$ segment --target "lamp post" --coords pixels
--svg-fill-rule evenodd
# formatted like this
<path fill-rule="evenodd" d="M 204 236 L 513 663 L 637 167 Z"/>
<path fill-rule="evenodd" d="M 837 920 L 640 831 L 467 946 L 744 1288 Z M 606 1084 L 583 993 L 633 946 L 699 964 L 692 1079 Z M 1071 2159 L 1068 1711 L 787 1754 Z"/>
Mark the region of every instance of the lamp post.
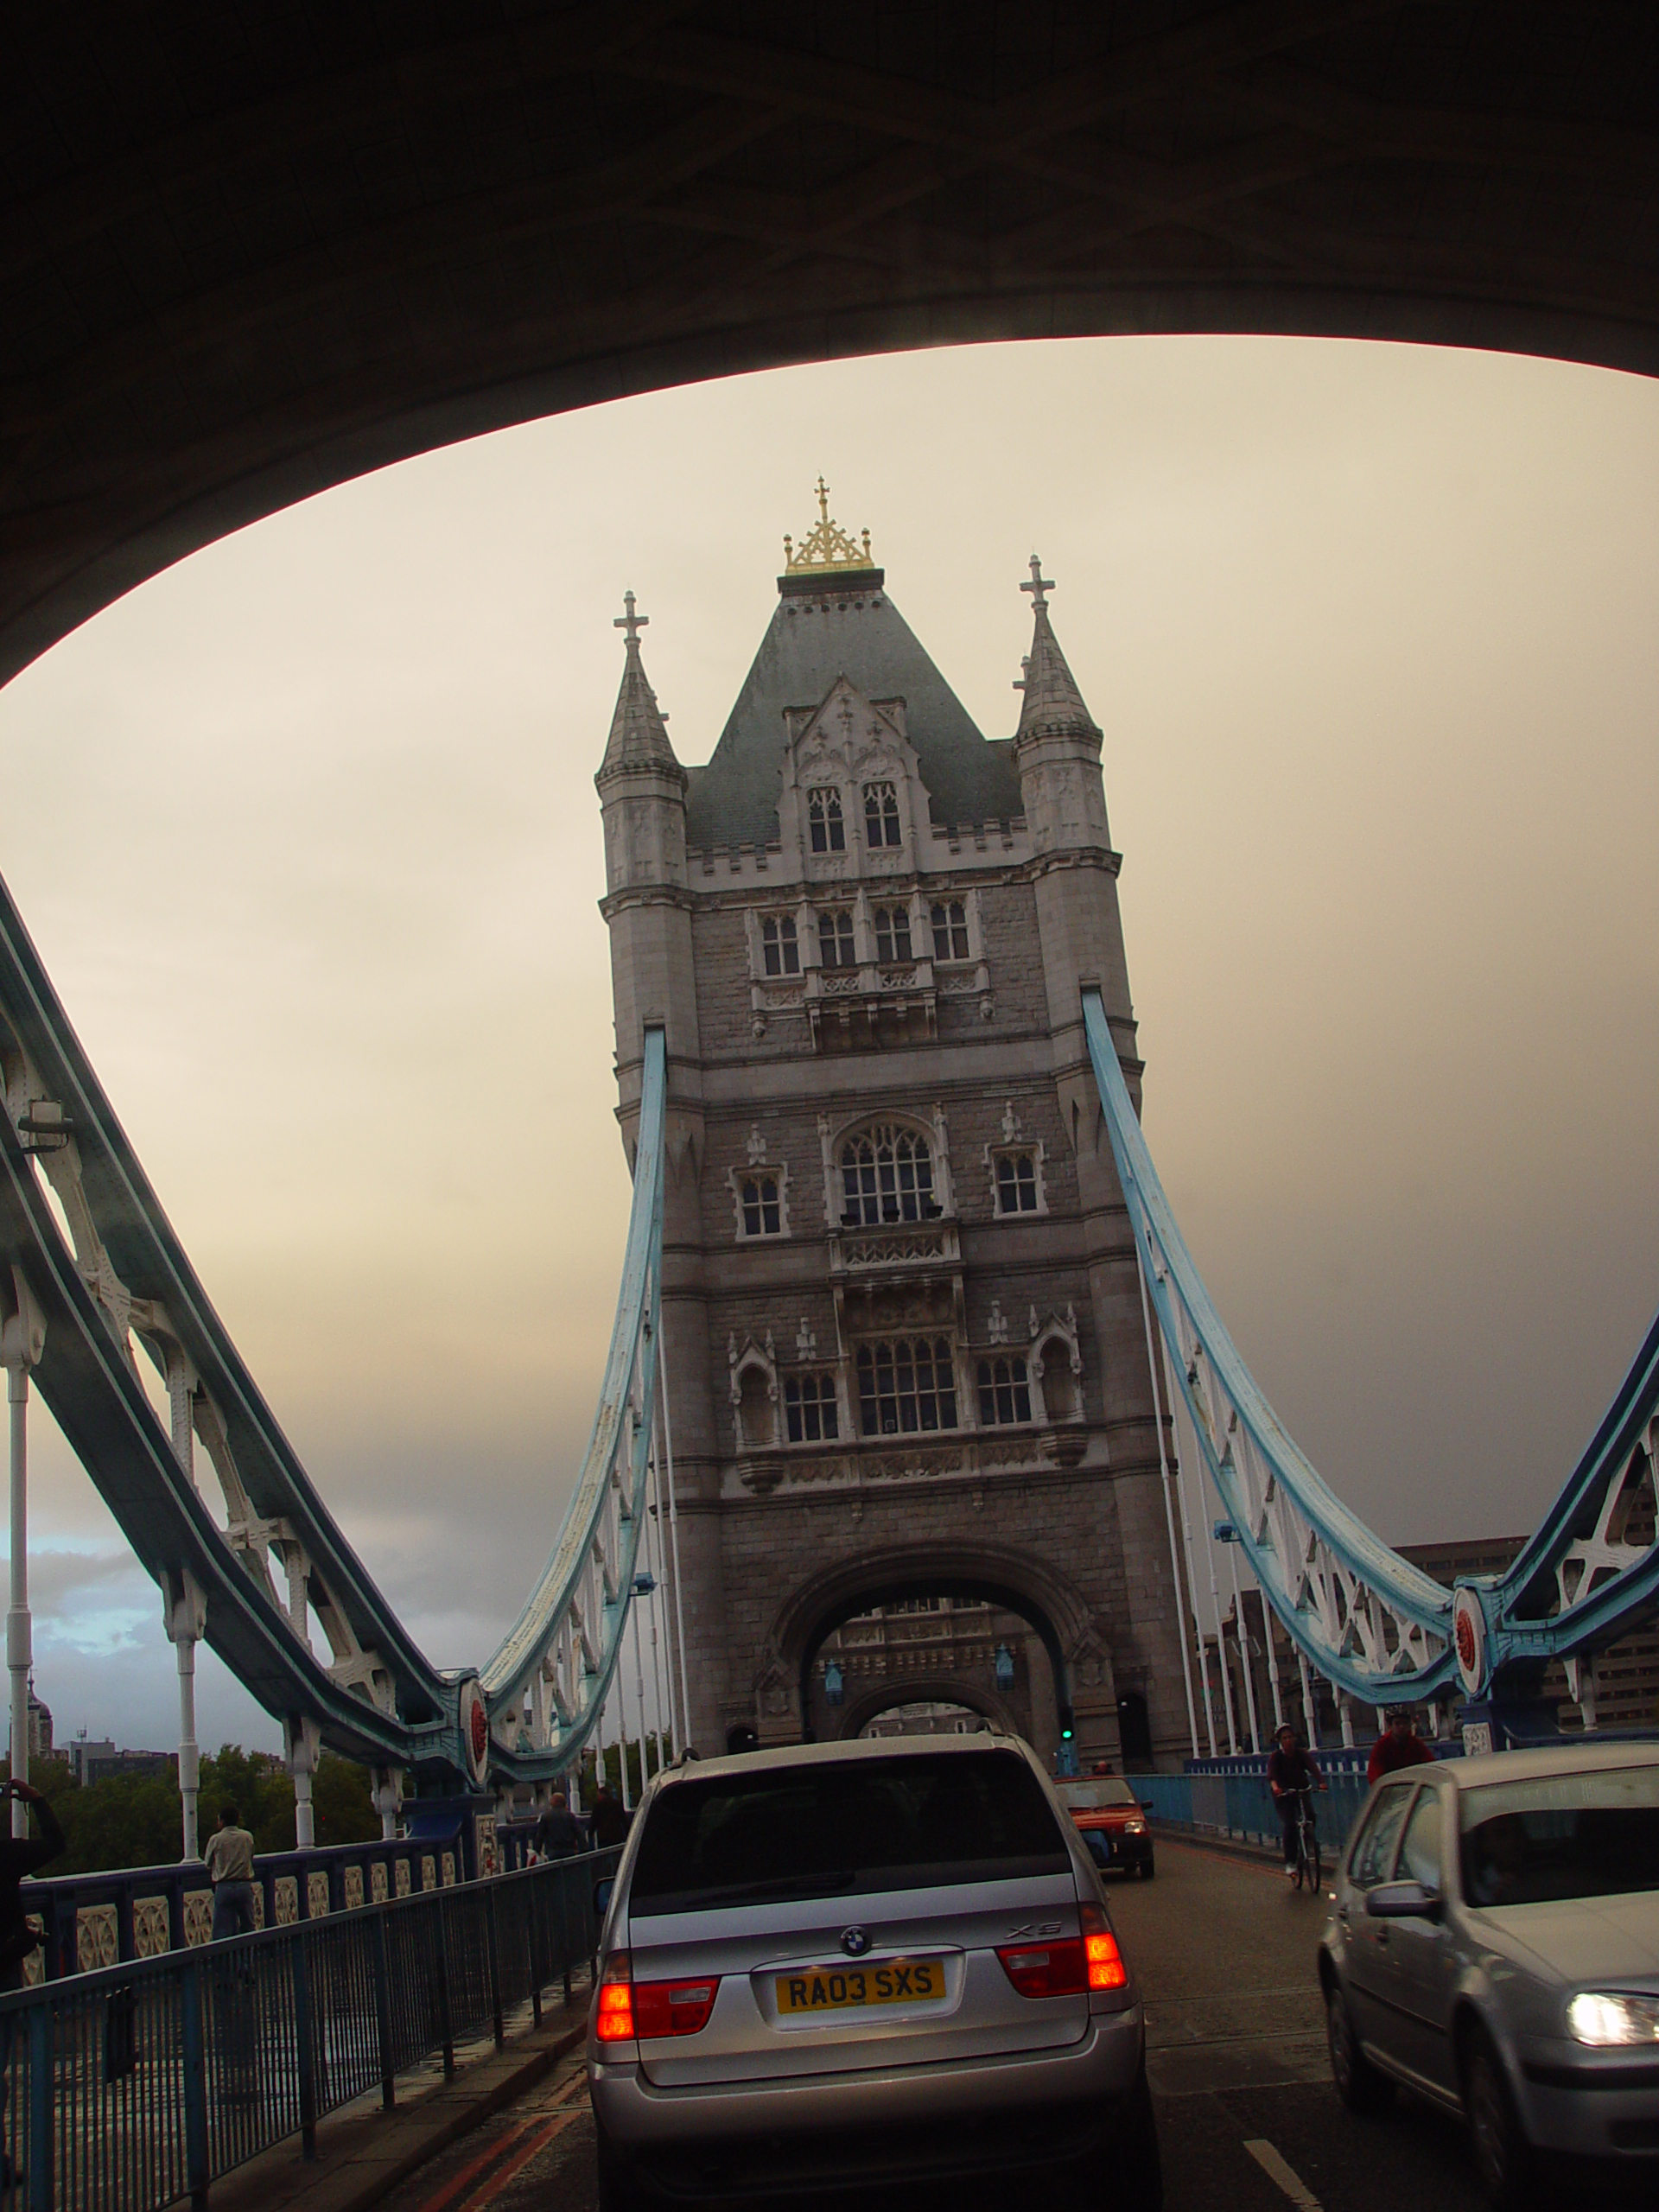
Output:
<path fill-rule="evenodd" d="M 27 1418 L 29 1370 L 39 1363 L 44 1348 L 45 1320 L 20 1268 L 11 1268 L 12 1308 L 0 1323 L 0 1355 L 7 1371 L 10 1424 L 10 1607 L 7 1618 L 7 1653 L 10 1685 L 10 1777 L 25 1783 L 29 1777 L 29 1699 L 32 1660 L 32 1630 L 28 1587 L 27 1512 Z M 11 1802 L 11 1833 L 15 1838 L 26 1838 L 29 1831 L 27 1803 L 14 1797 Z"/>
<path fill-rule="evenodd" d="M 844 1681 L 842 1672 L 836 1660 L 833 1658 L 827 1663 L 824 1672 L 823 1683 L 826 1701 L 831 1707 L 838 1707 L 843 1703 Z"/>

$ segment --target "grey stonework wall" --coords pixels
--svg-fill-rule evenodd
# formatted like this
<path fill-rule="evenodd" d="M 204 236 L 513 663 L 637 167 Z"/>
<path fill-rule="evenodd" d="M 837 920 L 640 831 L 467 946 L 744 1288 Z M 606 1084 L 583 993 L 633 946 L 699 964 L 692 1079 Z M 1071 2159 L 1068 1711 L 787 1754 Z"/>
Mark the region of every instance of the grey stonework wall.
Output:
<path fill-rule="evenodd" d="M 1117 1698 L 1147 1700 L 1155 1751 L 1168 1760 L 1187 1746 L 1158 1439 L 1130 1232 L 1081 1058 L 1078 991 L 1084 980 L 1099 982 L 1135 1089 L 1138 1067 L 1116 904 L 1098 798 L 1076 856 L 1033 772 L 1027 825 L 947 840 L 936 832 L 882 856 L 880 888 L 866 881 L 867 903 L 971 897 L 978 966 L 935 974 L 930 1001 L 919 981 L 897 986 L 844 1033 L 753 973 L 751 917 L 809 912 L 857 895 L 857 884 L 814 887 L 813 861 L 780 845 L 741 855 L 686 854 L 670 827 L 652 836 L 640 807 L 683 808 L 671 779 L 628 785 L 627 835 L 607 839 L 625 1132 L 630 1128 L 639 1020 L 655 1008 L 670 1024 L 671 1134 L 664 1279 L 693 1740 L 707 1754 L 752 1727 L 764 1742 L 798 1738 L 803 1674 L 826 1630 L 881 1597 L 935 1590 L 991 1598 L 1030 1621 L 1058 1657 L 1084 1758 L 1119 1756 Z M 827 1219 L 821 1116 L 834 1132 L 857 1117 L 894 1115 L 931 1135 L 943 1113 L 953 1205 L 932 1255 L 863 1271 Z M 866 1292 L 931 1301 L 928 1332 L 951 1332 L 958 1344 L 958 1427 L 950 1433 L 861 1438 L 850 1343 L 870 1313 Z M 1026 1357 L 1033 1309 L 1065 1415 L 1027 1427 L 980 1428 L 973 1383 L 980 1356 Z M 819 1444 L 783 1442 L 783 1382 L 803 1363 L 796 1338 L 803 1320 L 842 1379 L 841 1434 Z M 734 1438 L 731 1357 L 771 1334 L 776 1432 L 753 1449 Z M 1020 1142 L 1041 1148 L 1044 1205 L 1039 1211 L 997 1215 L 988 1160 L 1017 1116 Z M 737 1236 L 734 1183 L 753 1171 L 783 1178 L 790 1234 L 774 1239 Z M 1025 1708 L 1052 1755 L 1058 1706 L 1052 1676 Z M 1098 786 L 1098 734 L 1073 746 L 1084 779 Z M 803 971 L 816 965 L 816 942 L 802 922 Z M 925 821 L 926 797 L 912 782 L 909 819 Z M 927 931 L 913 944 L 918 962 L 931 951 Z"/>

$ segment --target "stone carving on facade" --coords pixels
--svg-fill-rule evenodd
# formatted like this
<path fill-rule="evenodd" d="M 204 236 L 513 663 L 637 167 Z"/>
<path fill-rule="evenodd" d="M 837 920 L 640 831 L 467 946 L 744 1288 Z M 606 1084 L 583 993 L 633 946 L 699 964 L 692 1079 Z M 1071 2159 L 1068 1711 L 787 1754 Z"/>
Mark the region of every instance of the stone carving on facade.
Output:
<path fill-rule="evenodd" d="M 775 1448 L 779 1442 L 777 1415 L 779 1392 L 777 1365 L 770 1329 L 763 1347 L 751 1335 L 740 1348 L 734 1332 L 728 1341 L 728 1395 L 732 1411 L 735 1448 L 740 1456 Z"/>

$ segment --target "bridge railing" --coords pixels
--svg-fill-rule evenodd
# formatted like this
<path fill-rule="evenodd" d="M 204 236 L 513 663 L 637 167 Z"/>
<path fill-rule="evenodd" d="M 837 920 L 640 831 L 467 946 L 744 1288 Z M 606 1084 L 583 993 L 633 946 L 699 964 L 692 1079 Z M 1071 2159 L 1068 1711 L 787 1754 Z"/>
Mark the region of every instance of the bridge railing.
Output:
<path fill-rule="evenodd" d="M 1141 1774 L 1124 1777 L 1141 1800 L 1150 1808 L 1150 1818 L 1155 1825 L 1277 1847 L 1281 1838 L 1279 1821 L 1265 1776 L 1243 1773 Z M 1314 1797 L 1315 1817 L 1328 1864 L 1344 1846 L 1370 1789 L 1363 1773 L 1328 1773 L 1328 1794 Z"/>
<path fill-rule="evenodd" d="M 450 2072 L 457 2046 L 493 2035 L 499 2043 L 515 2013 L 540 2018 L 542 1993 L 590 1956 L 599 1935 L 592 1889 L 620 1857 L 613 1849 L 81 1974 L 0 1998 L 0 2052 L 12 2180 L 0 2193 L 7 2212 L 153 2212 L 186 2195 L 200 2209 L 213 2180 L 296 2133 L 313 2155 L 316 2125 L 326 2114 L 376 2091 L 390 2109 L 398 2075 L 440 2054 Z"/>
<path fill-rule="evenodd" d="M 212 1928 L 212 1886 L 204 1864 L 193 1861 L 24 1881 L 24 1909 L 38 1923 L 43 1943 L 27 1967 L 28 1979 L 49 1980 L 206 1943 Z M 253 1885 L 257 1927 L 283 1927 L 462 1883 L 474 1872 L 463 1831 L 429 1837 L 415 1836 L 257 1856 Z M 526 1863 L 523 1853 L 502 1858 L 505 1866 Z"/>

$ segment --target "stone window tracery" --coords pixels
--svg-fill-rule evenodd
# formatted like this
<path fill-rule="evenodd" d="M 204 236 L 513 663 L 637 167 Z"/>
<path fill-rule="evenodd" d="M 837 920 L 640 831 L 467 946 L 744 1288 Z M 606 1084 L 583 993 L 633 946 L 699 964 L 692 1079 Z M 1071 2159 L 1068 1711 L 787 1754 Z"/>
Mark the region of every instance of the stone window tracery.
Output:
<path fill-rule="evenodd" d="M 839 1410 L 834 1375 L 828 1370 L 786 1376 L 785 1382 L 785 1408 L 787 1440 L 792 1443 L 836 1440 L 839 1433 Z"/>
<path fill-rule="evenodd" d="M 857 965 L 853 915 L 850 910 L 822 911 L 818 917 L 821 965 L 826 969 L 848 969 Z"/>
<path fill-rule="evenodd" d="M 861 1429 L 867 1437 L 957 1428 L 957 1421 L 953 1352 L 948 1337 L 887 1338 L 858 1346 L 855 1363 L 859 1390 Z"/>
<path fill-rule="evenodd" d="M 842 1147 L 842 1227 L 864 1228 L 938 1218 L 942 1211 L 935 1198 L 931 1154 L 925 1139 L 912 1130 L 889 1124 L 878 1124 L 846 1140 Z"/>
<path fill-rule="evenodd" d="M 938 962 L 966 961 L 971 957 L 967 906 L 963 900 L 957 899 L 932 904 L 930 918 L 934 944 L 934 958 Z"/>
<path fill-rule="evenodd" d="M 979 1360 L 977 1366 L 977 1384 L 981 1427 L 1030 1424 L 1033 1416 L 1027 1361 L 1020 1356 Z"/>
<path fill-rule="evenodd" d="M 868 783 L 862 787 L 868 843 L 871 849 L 899 847 L 902 841 L 896 784 L 890 781 Z"/>
<path fill-rule="evenodd" d="M 764 972 L 767 976 L 796 976 L 800 972 L 800 957 L 796 920 L 792 915 L 765 917 L 761 924 L 761 939 Z"/>
<path fill-rule="evenodd" d="M 1036 1154 L 1032 1148 L 999 1152 L 995 1158 L 996 1211 L 1004 1216 L 1039 1211 L 1039 1179 Z"/>
<path fill-rule="evenodd" d="M 779 1180 L 775 1173 L 746 1177 L 741 1183 L 742 1232 L 746 1237 L 779 1236 L 781 1228 Z"/>
<path fill-rule="evenodd" d="M 833 787 L 817 787 L 808 790 L 808 817 L 810 849 L 816 853 L 844 851 L 846 848 L 844 822 L 840 791 Z"/>
<path fill-rule="evenodd" d="M 880 962 L 909 962 L 912 957 L 910 914 L 907 907 L 901 906 L 876 907 L 874 913 L 877 957 Z"/>

